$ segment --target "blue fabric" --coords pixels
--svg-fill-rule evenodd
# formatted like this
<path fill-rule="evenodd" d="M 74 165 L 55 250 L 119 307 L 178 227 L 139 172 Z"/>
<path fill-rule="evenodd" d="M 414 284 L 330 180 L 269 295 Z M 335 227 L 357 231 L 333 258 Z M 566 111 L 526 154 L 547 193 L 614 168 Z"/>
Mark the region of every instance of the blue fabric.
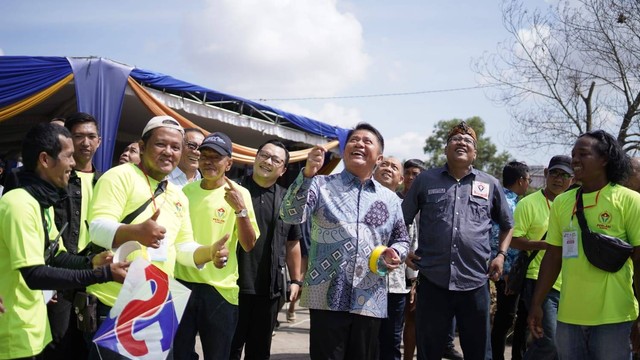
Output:
<path fill-rule="evenodd" d="M 629 340 L 633 321 L 628 322 L 590 326 L 583 326 L 564 323 L 559 321 L 557 325 L 556 342 L 560 360 L 582 359 L 599 360 L 632 360 L 631 346 Z"/>
<path fill-rule="evenodd" d="M 110 168 L 115 144 L 127 80 L 132 67 L 119 64 L 103 58 L 67 58 L 74 72 L 78 111 L 93 115 L 99 121 L 99 132 L 102 138 L 102 144 L 97 150 L 93 160 L 95 166 L 99 171 L 104 172 Z"/>
<path fill-rule="evenodd" d="M 174 92 L 187 91 L 200 96 L 208 101 L 235 101 L 251 105 L 259 110 L 277 114 L 295 126 L 313 134 L 339 140 L 342 154 L 349 130 L 290 113 L 240 97 L 229 95 L 176 79 L 170 76 L 146 70 L 136 69 L 101 58 L 34 57 L 30 56 L 0 56 L 0 108 L 13 104 L 49 87 L 73 72 L 75 76 L 76 91 L 79 111 L 90 113 L 98 119 L 103 142 L 96 154 L 94 161 L 97 169 L 104 171 L 110 167 L 126 84 L 126 80 L 129 75 L 137 81 L 149 87 Z"/>
<path fill-rule="evenodd" d="M 71 67 L 65 57 L 41 57 L 19 56 L 0 56 L 0 108 L 13 104 L 49 87 L 59 81 L 72 72 Z"/>
<path fill-rule="evenodd" d="M 529 344 L 523 360 L 558 360 L 558 355 L 555 343 L 558 308 L 560 292 L 552 288 L 548 293 L 542 305 L 543 315 L 542 321 L 543 337 L 534 340 Z M 526 279 L 522 295 L 527 311 L 531 311 L 531 303 L 537 280 Z"/>
<path fill-rule="evenodd" d="M 316 135 L 325 136 L 331 139 L 336 139 L 340 140 L 342 150 L 345 142 L 348 130 L 284 111 L 240 97 L 227 94 L 189 83 L 164 74 L 136 68 L 131 73 L 132 78 L 148 87 L 159 89 L 165 89 L 173 91 L 181 91 L 192 92 L 209 102 L 222 101 L 236 101 L 242 103 L 248 104 L 261 111 L 271 112 L 277 114 L 298 127 Z"/>
<path fill-rule="evenodd" d="M 492 220 L 491 239 L 491 258 L 493 259 L 497 256 L 497 252 L 499 248 L 499 238 L 500 228 L 499 224 Z M 510 247 L 509 247 L 507 251 L 507 255 L 504 261 L 502 278 L 509 273 L 512 264 L 518 256 L 520 252 L 520 250 Z M 506 199 L 512 215 L 514 213 L 518 200 L 518 195 L 514 192 L 504 187 L 503 189 Z"/>

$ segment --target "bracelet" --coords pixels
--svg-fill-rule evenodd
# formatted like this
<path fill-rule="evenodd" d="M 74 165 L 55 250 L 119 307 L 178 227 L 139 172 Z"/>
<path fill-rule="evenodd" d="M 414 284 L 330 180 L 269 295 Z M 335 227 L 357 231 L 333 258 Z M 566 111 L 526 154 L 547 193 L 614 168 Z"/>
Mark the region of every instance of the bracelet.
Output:
<path fill-rule="evenodd" d="M 295 284 L 299 286 L 300 287 L 304 286 L 303 285 L 303 281 L 297 280 L 291 280 L 291 282 L 290 280 L 291 284 Z"/>
<path fill-rule="evenodd" d="M 499 255 L 503 255 L 503 256 L 506 261 L 507 255 L 507 253 L 505 251 L 501 250 L 500 249 L 497 253 L 496 258 L 498 254 Z"/>

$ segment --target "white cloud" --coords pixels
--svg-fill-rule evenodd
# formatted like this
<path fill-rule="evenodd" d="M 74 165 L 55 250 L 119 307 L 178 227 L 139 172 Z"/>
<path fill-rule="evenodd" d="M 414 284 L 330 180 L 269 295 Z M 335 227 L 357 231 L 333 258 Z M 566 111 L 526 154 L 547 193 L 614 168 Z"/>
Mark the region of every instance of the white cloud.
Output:
<path fill-rule="evenodd" d="M 308 117 L 312 119 L 321 121 L 328 124 L 339 126 L 345 128 L 350 128 L 363 120 L 359 110 L 354 108 L 343 107 L 337 104 L 329 102 L 323 104 L 319 110 L 315 111 L 302 106 L 298 103 L 289 102 L 285 102 L 274 105 L 276 107 L 289 112 Z"/>
<path fill-rule="evenodd" d="M 206 83 L 229 92 L 242 94 L 246 97 L 273 97 L 324 96 L 331 95 L 364 78 L 370 61 L 369 55 L 363 51 L 364 43 L 361 23 L 350 13 L 338 11 L 335 0 L 210 0 L 202 11 L 187 18 L 183 46 L 186 59 L 204 78 L 200 83 Z"/>
<path fill-rule="evenodd" d="M 417 132 L 406 132 L 397 136 L 389 138 L 385 138 L 385 148 L 384 153 L 388 156 L 393 156 L 402 160 L 406 160 L 411 158 L 426 159 L 427 157 L 424 153 L 423 149 L 426 139 L 425 135 Z"/>

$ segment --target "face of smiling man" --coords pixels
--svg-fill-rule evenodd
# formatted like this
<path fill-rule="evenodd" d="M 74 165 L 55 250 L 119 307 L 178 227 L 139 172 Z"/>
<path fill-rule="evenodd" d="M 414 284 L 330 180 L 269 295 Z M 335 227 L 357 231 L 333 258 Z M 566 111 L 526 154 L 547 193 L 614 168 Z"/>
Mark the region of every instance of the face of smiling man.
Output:
<path fill-rule="evenodd" d="M 283 175 L 286 169 L 285 163 L 286 155 L 285 149 L 270 143 L 267 143 L 261 148 L 256 157 L 253 168 L 253 178 L 256 183 L 263 187 L 269 187 L 275 183 L 279 177 Z"/>
<path fill-rule="evenodd" d="M 399 185 L 403 182 L 403 167 L 400 161 L 393 157 L 385 157 L 376 170 L 374 174 L 374 179 L 381 183 L 384 186 L 393 191 L 395 191 Z"/>
<path fill-rule="evenodd" d="M 381 145 L 373 132 L 363 129 L 353 131 L 345 146 L 344 157 L 345 169 L 362 180 L 365 180 L 371 177 L 376 166 L 383 158 L 381 151 Z"/>
<path fill-rule="evenodd" d="M 198 161 L 200 156 L 200 152 L 198 149 L 204 140 L 204 136 L 200 132 L 196 131 L 186 131 L 184 138 L 184 144 L 181 158 L 178 167 L 186 174 L 193 176 L 197 170 L 199 165 Z"/>

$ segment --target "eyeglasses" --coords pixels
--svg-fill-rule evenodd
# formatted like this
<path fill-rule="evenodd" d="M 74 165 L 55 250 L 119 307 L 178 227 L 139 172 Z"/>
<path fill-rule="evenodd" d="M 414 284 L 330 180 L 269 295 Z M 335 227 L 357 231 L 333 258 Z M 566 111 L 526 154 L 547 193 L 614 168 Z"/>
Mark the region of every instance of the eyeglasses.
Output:
<path fill-rule="evenodd" d="M 260 151 L 257 155 L 257 156 L 260 160 L 265 161 L 269 159 L 271 159 L 271 161 L 275 166 L 279 167 L 284 165 L 284 160 L 283 160 L 276 156 Z"/>
<path fill-rule="evenodd" d="M 456 136 L 452 136 L 449 140 L 449 142 L 454 143 L 452 142 L 460 143 L 462 142 L 468 145 L 475 145 L 475 141 L 471 138 L 469 138 L 462 136 L 458 135 Z"/>
<path fill-rule="evenodd" d="M 567 180 L 572 178 L 573 177 L 571 174 L 561 171 L 553 171 L 553 170 L 549 172 L 549 176 L 555 178 L 560 178 L 564 180 Z"/>
<path fill-rule="evenodd" d="M 186 141 L 185 144 L 187 148 L 193 151 L 197 150 L 199 147 L 199 145 L 197 143 L 189 141 Z"/>
<path fill-rule="evenodd" d="M 533 180 L 531 177 L 520 177 L 523 179 L 527 181 L 529 185 L 530 184 L 531 184 Z"/>

